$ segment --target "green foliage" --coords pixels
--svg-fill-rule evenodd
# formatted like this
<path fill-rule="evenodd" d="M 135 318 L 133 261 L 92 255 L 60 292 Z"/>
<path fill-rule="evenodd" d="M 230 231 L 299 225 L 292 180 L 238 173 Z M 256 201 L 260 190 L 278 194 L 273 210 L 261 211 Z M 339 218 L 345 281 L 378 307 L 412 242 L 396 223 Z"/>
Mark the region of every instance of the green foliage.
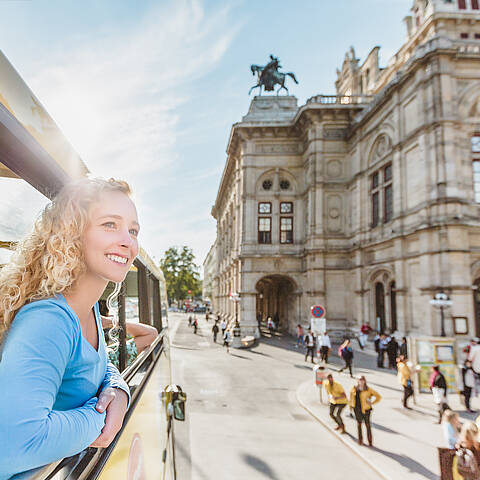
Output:
<path fill-rule="evenodd" d="M 198 272 L 199 267 L 194 263 L 195 257 L 192 250 L 184 245 L 179 252 L 179 247 L 170 247 L 165 253 L 160 263 L 160 267 L 164 273 L 169 301 L 177 300 L 183 300 L 189 297 L 196 297 L 201 296 L 201 283 Z M 190 289 L 191 295 L 187 294 Z"/>

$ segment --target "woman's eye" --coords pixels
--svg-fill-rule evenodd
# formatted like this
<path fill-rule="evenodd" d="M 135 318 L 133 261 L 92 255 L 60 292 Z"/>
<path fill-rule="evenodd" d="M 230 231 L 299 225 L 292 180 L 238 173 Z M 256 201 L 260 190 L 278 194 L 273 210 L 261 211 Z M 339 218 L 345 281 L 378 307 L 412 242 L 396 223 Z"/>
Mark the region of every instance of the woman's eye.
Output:
<path fill-rule="evenodd" d="M 113 228 L 115 227 L 115 223 L 113 222 L 105 222 L 105 223 L 101 225 L 107 228 Z"/>
<path fill-rule="evenodd" d="M 137 229 L 131 229 L 130 228 L 129 233 L 132 235 L 136 237 L 138 236 L 138 232 L 139 233 Z"/>

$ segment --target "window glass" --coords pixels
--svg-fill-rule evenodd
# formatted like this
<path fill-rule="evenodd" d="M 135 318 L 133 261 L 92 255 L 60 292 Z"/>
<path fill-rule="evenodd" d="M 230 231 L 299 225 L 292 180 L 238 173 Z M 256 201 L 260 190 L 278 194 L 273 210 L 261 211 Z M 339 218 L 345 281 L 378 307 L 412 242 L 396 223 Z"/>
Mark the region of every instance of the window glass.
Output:
<path fill-rule="evenodd" d="M 287 180 L 281 180 L 280 183 L 280 188 L 283 190 L 288 190 L 290 187 L 290 182 Z"/>
<path fill-rule="evenodd" d="M 473 171 L 479 173 L 480 173 L 480 161 L 474 161 L 473 164 Z"/>
<path fill-rule="evenodd" d="M 259 218 L 258 225 L 258 239 L 259 243 L 265 244 L 266 243 L 271 243 L 271 218 L 267 217 L 261 217 L 263 218 Z"/>
<path fill-rule="evenodd" d="M 292 213 L 293 211 L 293 203 L 291 202 L 281 202 L 280 205 L 280 213 Z"/>
<path fill-rule="evenodd" d="M 293 219 L 290 217 L 282 217 L 280 220 L 280 242 L 283 243 L 292 243 L 293 241 Z"/>
<path fill-rule="evenodd" d="M 375 227 L 378 225 L 379 221 L 379 196 L 378 192 L 377 192 L 372 195 L 372 226 Z"/>
<path fill-rule="evenodd" d="M 385 223 L 387 223 L 392 219 L 393 215 L 393 194 L 392 185 L 388 185 L 384 190 L 384 219 Z"/>
<path fill-rule="evenodd" d="M 387 165 L 384 170 L 384 181 L 387 182 L 391 180 L 392 178 L 392 165 L 390 164 L 391 165 Z"/>
<path fill-rule="evenodd" d="M 270 214 L 271 212 L 271 203 L 269 202 L 260 202 L 258 205 L 258 212 L 262 214 Z"/>
<path fill-rule="evenodd" d="M 379 176 L 378 172 L 377 172 L 372 175 L 372 189 L 374 189 L 378 187 L 379 181 Z"/>
<path fill-rule="evenodd" d="M 475 153 L 480 153 L 480 135 L 476 134 L 473 137 L 472 135 L 471 142 L 472 152 Z"/>

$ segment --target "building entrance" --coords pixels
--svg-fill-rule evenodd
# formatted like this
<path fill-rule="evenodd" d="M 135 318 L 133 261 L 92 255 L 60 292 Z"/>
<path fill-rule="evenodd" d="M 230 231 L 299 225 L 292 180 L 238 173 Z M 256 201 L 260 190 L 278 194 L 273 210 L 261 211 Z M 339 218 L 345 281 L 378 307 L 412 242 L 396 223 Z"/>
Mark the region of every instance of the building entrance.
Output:
<path fill-rule="evenodd" d="M 270 315 L 277 324 L 277 329 L 287 331 L 288 329 L 289 320 L 294 322 L 295 314 L 295 296 L 293 295 L 295 291 L 295 283 L 288 277 L 280 275 L 270 275 L 259 280 L 256 286 L 257 293 L 256 304 L 256 310 L 257 320 L 265 321 Z"/>

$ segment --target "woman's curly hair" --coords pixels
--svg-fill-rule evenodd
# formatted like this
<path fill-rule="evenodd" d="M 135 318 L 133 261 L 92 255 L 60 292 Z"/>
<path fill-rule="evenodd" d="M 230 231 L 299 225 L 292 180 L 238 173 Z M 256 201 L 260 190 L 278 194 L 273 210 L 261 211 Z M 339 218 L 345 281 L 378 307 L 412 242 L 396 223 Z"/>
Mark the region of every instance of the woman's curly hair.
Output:
<path fill-rule="evenodd" d="M 31 301 L 48 298 L 63 292 L 74 284 L 86 270 L 82 245 L 82 236 L 88 222 L 90 205 L 99 200 L 100 195 L 106 192 L 120 192 L 130 196 L 131 192 L 129 185 L 123 181 L 112 179 L 107 180 L 99 178 L 83 178 L 64 186 L 58 194 L 45 208 L 34 224 L 33 229 L 23 240 L 18 243 L 9 263 L 0 269 L 0 342 L 2 341 L 19 309 Z"/>

